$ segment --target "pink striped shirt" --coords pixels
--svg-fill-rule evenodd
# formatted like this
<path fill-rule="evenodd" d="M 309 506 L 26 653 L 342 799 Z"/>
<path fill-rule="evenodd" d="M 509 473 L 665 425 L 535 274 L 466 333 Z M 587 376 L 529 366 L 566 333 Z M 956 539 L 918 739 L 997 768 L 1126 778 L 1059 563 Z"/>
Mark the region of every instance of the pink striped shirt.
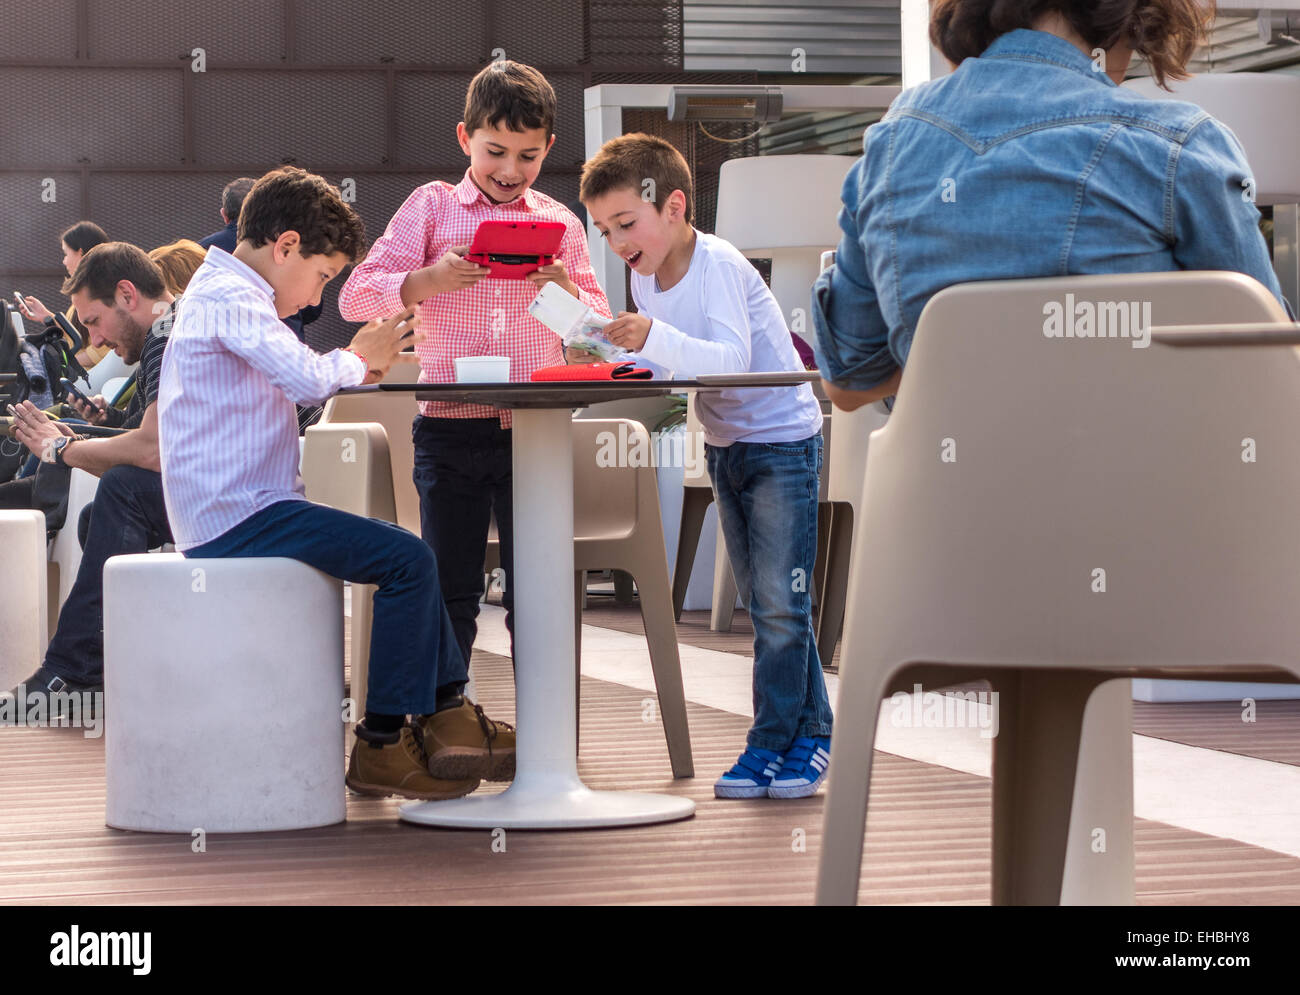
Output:
<path fill-rule="evenodd" d="M 183 551 L 215 539 L 268 505 L 291 499 L 305 500 L 300 465 L 296 404 L 318 404 L 341 388 L 360 384 L 365 375 L 364 363 L 355 355 L 337 350 L 321 356 L 305 345 L 277 318 L 272 287 L 250 267 L 214 246 L 192 278 L 178 308 L 162 367 L 158 401 L 161 464 L 166 509 L 177 549 Z"/>
<path fill-rule="evenodd" d="M 363 262 L 352 271 L 339 296 L 339 311 L 346 320 L 365 321 L 402 311 L 401 286 L 409 273 L 435 263 L 453 246 L 470 244 L 478 224 L 485 220 L 562 221 L 567 227 L 558 253 L 582 300 L 602 315 L 610 315 L 608 302 L 591 268 L 585 228 L 566 206 L 531 188 L 509 204 L 497 204 L 479 190 L 468 171 L 456 187 L 438 180 L 417 188 L 396 213 Z M 427 337 L 415 347 L 421 363 L 420 382 L 455 382 L 453 359 L 466 356 L 495 355 L 511 357 L 511 380 L 526 381 L 536 368 L 564 363 L 559 338 L 529 314 L 527 308 L 538 288 L 529 280 L 484 278 L 473 286 L 453 293 L 436 295 L 418 304 L 422 329 Z M 421 402 L 421 411 L 425 416 L 471 418 L 498 417 L 503 428 L 511 426 L 510 412 L 484 405 L 441 402 Z"/>

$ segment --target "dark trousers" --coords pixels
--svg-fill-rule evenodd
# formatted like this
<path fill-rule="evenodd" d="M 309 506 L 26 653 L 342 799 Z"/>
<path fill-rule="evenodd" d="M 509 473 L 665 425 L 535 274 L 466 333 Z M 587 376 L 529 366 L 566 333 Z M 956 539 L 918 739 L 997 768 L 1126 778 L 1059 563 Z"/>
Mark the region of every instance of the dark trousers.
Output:
<path fill-rule="evenodd" d="M 161 474 L 134 466 L 120 465 L 109 469 L 101 478 L 93 503 L 84 510 L 79 524 L 89 522 L 82 539 L 83 555 L 75 582 L 60 613 L 58 628 L 46 652 L 45 666 L 55 674 L 74 683 L 97 684 L 103 681 L 103 566 L 110 557 L 121 554 L 142 553 L 172 540 L 164 502 Z"/>
<path fill-rule="evenodd" d="M 501 580 L 507 627 L 513 634 L 513 594 L 512 431 L 501 428 L 498 419 L 431 418 L 420 416 L 413 423 L 414 459 L 413 479 L 420 499 L 422 536 L 436 555 L 444 599 L 459 646 L 468 662 L 477 630 L 476 620 L 484 587 L 484 565 L 490 518 L 495 513 L 500 544 Z"/>
<path fill-rule="evenodd" d="M 440 595 L 438 564 L 428 546 L 404 529 L 390 523 L 358 516 L 303 500 L 284 500 L 261 510 L 214 540 L 184 552 L 191 558 L 284 557 L 298 560 L 341 580 L 377 585 L 374 601 L 366 711 L 391 715 L 426 714 L 436 711 L 438 686 L 465 683 L 467 672 Z"/>

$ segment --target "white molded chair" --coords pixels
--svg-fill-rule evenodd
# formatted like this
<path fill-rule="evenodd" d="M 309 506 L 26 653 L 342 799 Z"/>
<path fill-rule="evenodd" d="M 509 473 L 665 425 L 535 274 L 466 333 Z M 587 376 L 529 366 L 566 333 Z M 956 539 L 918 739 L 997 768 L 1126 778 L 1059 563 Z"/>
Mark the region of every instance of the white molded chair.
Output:
<path fill-rule="evenodd" d="M 7 692 L 41 665 L 48 640 L 46 532 L 44 514 L 33 510 L 0 510 L 0 574 L 5 580 L 5 594 L 0 599 L 0 693 Z"/>
<path fill-rule="evenodd" d="M 177 553 L 121 555 L 108 560 L 104 572 L 106 743 L 106 824 L 113 828 L 157 832 L 247 832 L 299 829 L 332 824 L 345 819 L 342 583 L 295 560 L 280 558 L 187 559 Z"/>
<path fill-rule="evenodd" d="M 999 732 L 993 744 L 993 900 L 995 904 L 1056 904 L 1068 890 L 1066 848 L 1101 827 L 1112 841 L 1132 832 L 1131 764 L 1116 761 L 1132 743 L 1122 721 L 1112 725 L 1110 770 L 1100 764 L 1097 739 L 1085 735 L 1085 706 L 1104 682 L 1131 677 L 1300 680 L 1300 616 L 1293 608 L 1300 577 L 1300 538 L 1293 505 L 1300 486 L 1300 356 L 1286 348 L 1133 348 L 1133 337 L 1057 338 L 1044 335 L 1048 302 L 1150 302 L 1152 325 L 1284 320 L 1279 303 L 1256 282 L 1237 273 L 1185 272 L 995 282 L 954 286 L 933 297 L 921 317 L 895 408 L 886 426 L 873 434 L 855 546 L 852 613 L 863 634 L 851 659 L 843 654 L 817 895 L 821 904 L 856 900 L 876 726 L 881 700 L 918 682 L 928 689 L 986 677 L 999 694 Z M 1090 877 L 1132 883 L 1132 849 L 1112 846 L 1085 861 Z M 1243 463 L 1245 440 L 1253 440 L 1259 459 Z"/>
<path fill-rule="evenodd" d="M 129 378 L 139 364 L 126 364 L 116 352 L 110 352 L 87 372 L 86 382 L 89 386 L 91 395 L 101 393 L 111 401 L 111 395 L 105 390 L 105 386 L 110 380 Z"/>

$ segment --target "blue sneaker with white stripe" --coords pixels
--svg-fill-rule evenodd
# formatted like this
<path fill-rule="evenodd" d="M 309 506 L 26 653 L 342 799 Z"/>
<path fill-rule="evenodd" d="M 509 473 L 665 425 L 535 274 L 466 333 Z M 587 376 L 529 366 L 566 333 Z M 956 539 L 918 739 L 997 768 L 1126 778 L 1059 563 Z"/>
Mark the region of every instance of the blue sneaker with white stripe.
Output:
<path fill-rule="evenodd" d="M 800 798 L 810 796 L 817 792 L 826 775 L 830 757 L 830 737 L 798 737 L 784 755 L 782 767 L 768 787 L 768 796 L 775 798 Z"/>
<path fill-rule="evenodd" d="M 782 764 L 782 755 L 776 751 L 747 747 L 734 766 L 715 783 L 715 796 L 719 798 L 748 798 L 767 797 L 772 778 L 780 771 Z"/>

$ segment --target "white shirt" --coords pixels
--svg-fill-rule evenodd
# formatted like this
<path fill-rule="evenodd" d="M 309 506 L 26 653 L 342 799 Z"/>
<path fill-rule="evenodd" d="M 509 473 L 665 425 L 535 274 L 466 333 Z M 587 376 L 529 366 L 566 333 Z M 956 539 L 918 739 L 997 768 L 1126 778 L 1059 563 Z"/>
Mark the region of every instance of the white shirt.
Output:
<path fill-rule="evenodd" d="M 300 341 L 276 314 L 273 288 L 250 267 L 214 246 L 191 279 L 178 309 L 162 367 L 158 406 L 163 487 L 168 516 L 177 548 L 182 551 L 215 539 L 260 510 L 283 500 L 306 500 L 300 470 L 296 404 L 318 404 L 341 388 L 358 385 L 365 377 L 365 363 L 355 355 L 338 350 L 321 356 Z"/>
<path fill-rule="evenodd" d="M 631 272 L 631 288 L 637 311 L 653 319 L 647 340 L 637 354 L 653 364 L 680 377 L 692 378 L 700 374 L 799 371 L 803 369 L 778 303 L 754 266 L 728 241 L 699 231 L 687 274 L 669 290 L 659 290 L 655 277 Z M 808 383 L 795 387 L 755 388 L 700 392 L 696 397 L 696 407 L 708 444 L 725 447 L 735 442 L 795 442 L 819 433 L 822 423 L 821 407 Z"/>

